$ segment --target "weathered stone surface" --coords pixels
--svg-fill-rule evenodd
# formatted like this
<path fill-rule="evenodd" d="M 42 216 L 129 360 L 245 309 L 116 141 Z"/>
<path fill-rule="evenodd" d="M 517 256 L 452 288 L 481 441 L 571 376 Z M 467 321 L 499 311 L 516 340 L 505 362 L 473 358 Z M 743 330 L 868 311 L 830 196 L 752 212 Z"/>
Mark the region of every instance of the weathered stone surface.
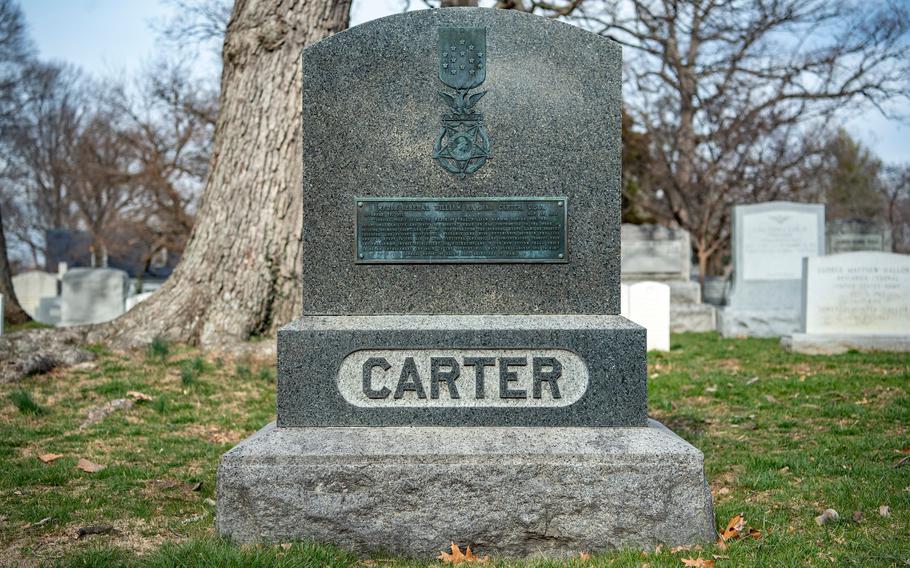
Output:
<path fill-rule="evenodd" d="M 673 304 L 671 300 L 670 311 L 670 331 L 675 333 L 686 332 L 707 332 L 716 331 L 717 327 L 716 307 L 708 304 L 697 304 L 693 303 L 683 304 Z"/>
<path fill-rule="evenodd" d="M 646 384 L 645 329 L 620 316 L 437 316 L 306 316 L 281 329 L 278 334 L 278 379 L 277 410 L 279 427 L 431 425 L 472 426 L 644 426 L 646 418 Z M 391 383 L 371 382 L 371 390 L 395 389 L 395 377 L 401 377 L 400 359 L 405 356 L 414 357 L 424 399 L 416 405 L 418 393 L 410 390 L 397 400 L 390 392 L 370 406 L 351 404 L 339 388 L 340 369 L 349 355 L 362 351 L 389 350 L 400 354 L 387 357 L 393 375 Z M 571 405 L 539 404 L 551 400 L 548 386 L 541 385 L 541 400 L 535 400 L 529 380 L 533 356 L 551 356 L 550 350 L 565 350 L 576 356 L 587 371 L 585 390 Z M 515 372 L 525 376 L 510 385 L 524 395 L 495 401 L 501 365 L 486 367 L 487 397 L 481 401 L 475 400 L 476 367 L 467 368 L 463 357 L 478 357 L 478 350 L 488 350 L 491 357 L 524 357 L 527 368 L 513 367 Z M 461 398 L 453 402 L 445 382 L 440 387 L 440 400 L 433 400 L 429 369 L 419 364 L 426 360 L 426 349 L 439 357 L 447 354 L 458 362 L 461 372 L 456 385 Z M 569 359 L 562 359 L 564 397 L 574 396 L 569 389 Z M 382 377 L 382 369 L 368 369 L 371 376 Z M 350 394 L 350 384 L 343 389 Z"/>
<path fill-rule="evenodd" d="M 305 315 L 471 313 L 619 314 L 620 263 L 620 161 L 621 52 L 618 44 L 574 26 L 511 10 L 449 8 L 402 14 L 356 26 L 307 48 L 303 53 L 304 145 L 303 310 Z M 467 264 L 364 265 L 355 263 L 354 215 L 357 197 L 504 197 L 509 196 L 567 197 L 568 207 L 568 262 L 564 264 Z M 463 180 L 441 168 L 432 155 L 446 105 L 436 92 L 446 89 L 439 79 L 438 36 L 439 27 L 486 28 L 486 80 L 477 90 L 487 92 L 477 105 L 492 143 L 492 159 Z"/>
<path fill-rule="evenodd" d="M 691 246 L 689 233 L 682 229 L 676 229 L 660 225 L 646 224 L 641 225 L 621 224 L 622 250 L 622 278 L 630 282 L 648 280 L 666 280 L 689 281 L 691 265 Z"/>
<path fill-rule="evenodd" d="M 793 333 L 793 329 L 800 329 L 800 313 L 792 309 L 778 310 L 743 310 L 726 308 L 716 310 L 717 322 L 717 330 L 725 337 L 780 337 Z"/>
<path fill-rule="evenodd" d="M 813 355 L 831 355 L 845 353 L 851 350 L 864 351 L 910 352 L 910 334 L 904 335 L 882 335 L 830 334 L 813 334 L 797 333 L 781 338 L 781 346 L 794 352 Z"/>
<path fill-rule="evenodd" d="M 444 428 L 422 427 L 351 428 L 274 428 L 272 424 L 225 454 L 218 471 L 217 527 L 220 533 L 242 542 L 305 539 L 330 542 L 360 552 L 382 551 L 430 559 L 454 541 L 479 553 L 513 557 L 537 555 L 565 557 L 619 547 L 648 548 L 712 542 L 716 537 L 710 492 L 705 482 L 702 453 L 652 420 L 648 428 Z"/>
<path fill-rule="evenodd" d="M 734 279 L 727 305 L 720 317 L 719 329 L 724 336 L 748 335 L 765 336 L 780 336 L 798 331 L 800 318 L 802 258 L 824 255 L 825 251 L 825 220 L 824 205 L 783 202 L 770 202 L 752 205 L 734 206 L 733 229 Z"/>
<path fill-rule="evenodd" d="M 107 322 L 123 314 L 129 285 L 129 276 L 122 270 L 103 268 L 75 268 L 67 271 L 62 280 L 61 309 L 61 326 L 69 326 L 93 324 Z"/>

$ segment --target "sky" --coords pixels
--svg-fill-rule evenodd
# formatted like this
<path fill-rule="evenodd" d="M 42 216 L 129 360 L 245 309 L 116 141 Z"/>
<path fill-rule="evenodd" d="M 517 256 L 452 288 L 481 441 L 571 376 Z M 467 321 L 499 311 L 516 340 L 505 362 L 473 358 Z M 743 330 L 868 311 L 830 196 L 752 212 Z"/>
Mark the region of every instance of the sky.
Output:
<path fill-rule="evenodd" d="M 173 5 L 165 0 L 20 0 L 36 47 L 43 58 L 72 63 L 95 75 L 122 78 L 136 73 L 156 58 L 156 53 L 168 48 L 160 39 L 154 24 L 165 21 L 174 15 Z M 883 116 L 877 111 L 870 110 L 848 119 L 844 127 L 887 163 L 910 163 L 910 126 Z M 399 12 L 407 2 L 403 0 L 354 0 L 351 25 Z M 203 71 L 217 69 L 214 52 L 207 57 L 200 58 L 196 63 Z M 424 8 L 422 0 L 410 0 L 411 9 Z M 903 113 L 910 117 L 910 107 Z"/>

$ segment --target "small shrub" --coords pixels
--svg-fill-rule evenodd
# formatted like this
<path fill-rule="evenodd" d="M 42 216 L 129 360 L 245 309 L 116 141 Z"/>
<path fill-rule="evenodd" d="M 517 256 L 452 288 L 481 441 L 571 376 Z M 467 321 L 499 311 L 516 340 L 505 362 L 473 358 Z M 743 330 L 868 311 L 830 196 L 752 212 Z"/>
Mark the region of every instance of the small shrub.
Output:
<path fill-rule="evenodd" d="M 167 358 L 170 353 L 170 345 L 168 341 L 161 337 L 155 337 L 148 346 L 147 351 L 148 357 L 151 359 L 156 359 L 163 361 Z"/>
<path fill-rule="evenodd" d="M 45 409 L 41 406 L 32 398 L 30 393 L 24 390 L 20 389 L 10 393 L 9 398 L 19 411 L 23 414 L 40 415 L 45 414 Z"/>

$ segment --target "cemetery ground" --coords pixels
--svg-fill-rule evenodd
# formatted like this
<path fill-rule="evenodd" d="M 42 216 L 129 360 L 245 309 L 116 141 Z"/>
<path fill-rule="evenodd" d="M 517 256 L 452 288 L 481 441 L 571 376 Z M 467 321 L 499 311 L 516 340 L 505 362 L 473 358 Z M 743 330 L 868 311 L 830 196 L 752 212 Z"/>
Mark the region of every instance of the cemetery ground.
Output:
<path fill-rule="evenodd" d="M 155 342 L 144 352 L 122 354 L 95 347 L 97 361 L 0 386 L 0 564 L 83 566 L 417 566 L 423 563 L 380 556 L 364 559 L 329 546 L 300 543 L 237 546 L 218 538 L 213 530 L 215 472 L 221 454 L 274 418 L 274 359 L 203 359 L 196 350 Z M 826 358 L 785 353 L 774 340 L 752 339 L 724 340 L 713 334 L 674 334 L 670 353 L 649 355 L 650 413 L 704 452 L 720 530 L 734 516 L 742 513 L 746 526 L 761 532 L 719 545 L 653 552 L 619 551 L 558 562 L 531 562 L 535 566 L 684 566 L 683 560 L 714 560 L 716 566 L 900 566 L 910 560 L 910 363 L 906 354 L 845 354 Z M 88 413 L 120 398 L 134 402 L 112 405 L 89 421 Z M 821 525 L 815 519 L 830 507 L 840 516 Z M 523 565 L 492 558 L 490 564 Z"/>

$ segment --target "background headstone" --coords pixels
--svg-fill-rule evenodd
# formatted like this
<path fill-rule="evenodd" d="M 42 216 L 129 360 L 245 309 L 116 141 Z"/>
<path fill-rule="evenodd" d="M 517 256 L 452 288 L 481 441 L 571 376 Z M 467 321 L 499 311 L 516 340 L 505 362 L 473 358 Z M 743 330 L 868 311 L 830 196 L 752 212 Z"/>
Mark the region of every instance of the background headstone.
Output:
<path fill-rule="evenodd" d="M 132 295 L 126 298 L 125 303 L 125 311 L 129 311 L 135 306 L 145 300 L 151 296 L 153 292 L 144 292 Z"/>
<path fill-rule="evenodd" d="M 689 233 L 684 230 L 649 224 L 639 225 L 623 224 L 621 228 L 622 244 L 622 281 L 630 284 L 647 281 L 660 281 L 670 286 L 670 329 L 675 332 L 693 331 L 698 332 L 714 331 L 716 327 L 715 308 L 702 303 L 700 284 L 690 279 L 691 265 L 691 246 Z"/>
<path fill-rule="evenodd" d="M 60 324 L 62 319 L 62 301 L 60 296 L 54 297 L 46 297 L 41 299 L 39 303 L 35 319 L 43 324 L 55 326 Z"/>
<path fill-rule="evenodd" d="M 670 347 L 671 289 L 667 284 L 656 282 L 639 282 L 631 285 L 622 284 L 622 304 L 625 310 L 622 315 L 647 329 L 647 350 L 669 351 Z"/>
<path fill-rule="evenodd" d="M 854 252 L 805 259 L 802 325 L 801 332 L 783 342 L 794 350 L 805 353 L 841 353 L 850 349 L 869 350 L 910 351 L 910 256 L 883 252 Z"/>
<path fill-rule="evenodd" d="M 129 278 L 126 272 L 117 269 L 99 268 L 75 268 L 67 271 L 63 278 L 61 300 L 61 326 L 69 326 L 102 323 L 115 319 L 125 312 L 125 301 L 129 286 Z"/>
<path fill-rule="evenodd" d="M 802 259 L 825 254 L 825 220 L 824 205 L 783 202 L 770 202 L 760 204 L 735 206 L 733 212 L 733 254 L 734 276 L 727 307 L 718 314 L 720 331 L 725 336 L 750 336 L 769 337 L 786 335 L 799 330 L 802 287 Z"/>
<path fill-rule="evenodd" d="M 54 274 L 36 270 L 32 270 L 12 276 L 12 281 L 15 293 L 20 305 L 32 319 L 38 320 L 38 307 L 42 298 L 59 296 L 58 277 Z"/>
<path fill-rule="evenodd" d="M 892 248 L 892 234 L 891 227 L 886 223 L 879 221 L 859 219 L 836 219 L 828 222 L 827 227 L 827 251 L 829 255 L 848 252 L 868 251 L 891 252 Z"/>

